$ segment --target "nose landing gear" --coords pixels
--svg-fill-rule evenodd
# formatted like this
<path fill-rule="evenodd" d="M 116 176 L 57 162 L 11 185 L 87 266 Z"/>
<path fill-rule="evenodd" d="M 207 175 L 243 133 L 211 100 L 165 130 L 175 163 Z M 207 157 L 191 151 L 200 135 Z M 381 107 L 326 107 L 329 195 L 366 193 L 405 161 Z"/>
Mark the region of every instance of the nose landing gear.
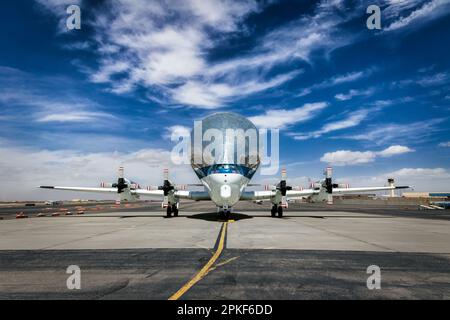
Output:
<path fill-rule="evenodd" d="M 228 220 L 230 218 L 231 214 L 230 210 L 223 210 L 222 212 L 221 210 L 221 215 L 224 220 Z"/>
<path fill-rule="evenodd" d="M 231 208 L 226 207 L 222 207 L 222 208 L 219 207 L 217 208 L 221 219 L 224 220 L 229 220 L 229 219 L 231 216 Z"/>

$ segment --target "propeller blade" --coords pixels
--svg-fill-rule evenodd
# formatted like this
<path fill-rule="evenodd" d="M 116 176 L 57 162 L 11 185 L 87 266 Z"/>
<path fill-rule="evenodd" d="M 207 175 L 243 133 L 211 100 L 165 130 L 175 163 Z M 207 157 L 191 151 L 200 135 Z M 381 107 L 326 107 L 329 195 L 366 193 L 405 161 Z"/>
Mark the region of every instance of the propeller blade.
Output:
<path fill-rule="evenodd" d="M 112 187 L 117 187 L 117 193 L 122 193 L 124 189 L 126 189 L 128 186 L 124 178 L 124 170 L 123 166 L 120 166 L 118 170 L 118 178 L 117 183 L 112 184 Z"/>
<path fill-rule="evenodd" d="M 333 205 L 333 197 L 332 193 L 328 193 L 327 196 L 327 204 L 331 205 L 332 203 Z"/>
<path fill-rule="evenodd" d="M 331 167 L 327 167 L 325 173 L 326 178 L 332 178 L 333 168 Z"/>
<path fill-rule="evenodd" d="M 328 194 L 332 194 L 333 188 L 332 178 L 332 174 L 333 170 L 332 167 L 327 167 L 325 171 L 325 187 Z"/>
<path fill-rule="evenodd" d="M 175 189 L 174 187 L 169 180 L 169 171 L 168 169 L 164 169 L 164 180 L 163 185 L 158 187 L 158 190 L 163 190 L 164 192 L 164 196 L 166 196 L 172 191 Z"/>
<path fill-rule="evenodd" d="M 284 167 L 281 171 L 281 180 L 285 180 L 287 179 L 287 175 L 286 170 Z"/>

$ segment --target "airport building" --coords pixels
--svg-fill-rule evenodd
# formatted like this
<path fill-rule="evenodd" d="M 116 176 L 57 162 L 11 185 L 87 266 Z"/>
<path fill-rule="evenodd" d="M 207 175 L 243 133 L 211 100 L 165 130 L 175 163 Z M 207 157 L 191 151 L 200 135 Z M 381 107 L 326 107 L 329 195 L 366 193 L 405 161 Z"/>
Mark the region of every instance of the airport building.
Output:
<path fill-rule="evenodd" d="M 402 196 L 408 198 L 446 198 L 450 200 L 450 192 L 403 192 Z"/>

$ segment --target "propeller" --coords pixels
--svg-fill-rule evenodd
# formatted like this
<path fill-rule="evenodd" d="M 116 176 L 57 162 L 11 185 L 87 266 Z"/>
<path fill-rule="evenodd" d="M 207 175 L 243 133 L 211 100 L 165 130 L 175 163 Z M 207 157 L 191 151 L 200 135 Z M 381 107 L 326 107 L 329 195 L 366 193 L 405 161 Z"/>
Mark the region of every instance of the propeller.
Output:
<path fill-rule="evenodd" d="M 124 167 L 120 166 L 118 172 L 118 178 L 117 183 L 112 184 L 112 187 L 116 187 L 117 189 L 117 193 L 119 194 L 123 192 L 123 190 L 127 188 L 128 186 L 128 185 L 125 180 L 124 175 Z"/>
<path fill-rule="evenodd" d="M 158 190 L 163 190 L 164 194 L 164 196 L 168 196 L 168 195 L 171 191 L 175 190 L 175 188 L 169 180 L 169 171 L 168 169 L 164 169 L 164 180 L 163 185 L 158 187 Z"/>
<path fill-rule="evenodd" d="M 286 196 L 286 194 L 288 190 L 292 190 L 292 188 L 291 186 L 287 186 L 287 182 L 286 180 L 287 178 L 286 169 L 282 169 L 281 174 L 281 181 L 277 184 L 276 189 L 280 191 L 282 196 Z"/>
<path fill-rule="evenodd" d="M 279 183 L 277 184 L 276 189 L 277 190 L 281 193 L 282 199 L 281 204 L 283 207 L 287 207 L 287 203 L 286 196 L 288 190 L 292 190 L 292 187 L 287 185 L 287 176 L 286 169 L 283 168 L 281 172 L 281 179 Z"/>
<path fill-rule="evenodd" d="M 332 175 L 333 170 L 332 167 L 327 167 L 324 173 L 325 177 L 325 180 L 323 185 L 325 188 L 327 195 L 327 203 L 329 204 L 333 204 L 333 198 L 332 194 L 333 190 Z"/>
<path fill-rule="evenodd" d="M 185 184 L 173 185 L 170 181 L 168 177 L 168 169 L 164 169 L 164 181 L 162 186 L 157 186 L 151 185 L 146 187 L 146 189 L 150 191 L 153 190 L 162 190 L 164 191 L 164 195 L 168 195 L 168 193 L 172 190 L 187 190 L 188 185 L 189 186 L 203 186 L 203 184 Z"/>
<path fill-rule="evenodd" d="M 121 202 L 121 195 L 119 194 L 123 193 L 124 189 L 128 188 L 128 185 L 124 177 L 124 167 L 122 166 L 120 166 L 118 170 L 118 178 L 117 183 L 113 183 L 112 186 L 113 188 L 117 188 L 117 192 L 118 196 L 116 202 L 116 204 L 120 204 Z"/>

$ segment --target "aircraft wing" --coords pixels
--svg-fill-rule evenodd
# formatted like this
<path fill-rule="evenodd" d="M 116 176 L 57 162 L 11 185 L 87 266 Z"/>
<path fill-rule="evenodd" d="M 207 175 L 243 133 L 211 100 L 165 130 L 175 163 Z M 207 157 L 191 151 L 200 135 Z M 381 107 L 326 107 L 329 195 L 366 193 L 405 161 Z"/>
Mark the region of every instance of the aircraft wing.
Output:
<path fill-rule="evenodd" d="M 240 199 L 243 200 L 262 200 L 269 199 L 274 196 L 275 196 L 275 192 L 273 191 L 247 191 L 243 192 Z"/>
<path fill-rule="evenodd" d="M 294 198 L 305 197 L 310 196 L 314 194 L 318 194 L 319 192 L 319 190 L 309 189 L 305 189 L 303 190 L 288 190 L 286 191 L 286 195 L 288 198 Z"/>
<path fill-rule="evenodd" d="M 49 189 L 59 190 L 83 192 L 105 193 L 117 193 L 117 188 L 103 188 L 83 187 L 72 187 L 52 186 L 40 186 L 40 188 Z"/>
<path fill-rule="evenodd" d="M 332 193 L 335 194 L 342 194 L 358 192 L 380 191 L 388 190 L 405 189 L 410 188 L 410 186 L 388 186 L 386 187 L 371 187 L 351 188 L 333 188 Z"/>
<path fill-rule="evenodd" d="M 40 188 L 49 189 L 70 191 L 81 192 L 104 193 L 113 193 L 117 194 L 118 190 L 114 187 L 108 188 L 82 187 L 73 187 L 51 186 L 40 186 Z M 181 190 L 177 190 L 174 195 L 180 199 L 190 199 L 198 201 L 203 200 L 210 200 L 209 194 L 207 192 L 195 191 Z M 130 192 L 131 194 L 156 199 L 163 199 L 164 195 L 164 191 L 162 190 L 131 189 Z"/>
<path fill-rule="evenodd" d="M 242 197 L 241 195 L 241 200 L 266 200 L 270 199 L 276 195 L 276 191 L 269 190 L 271 191 L 251 191 L 243 192 Z M 309 196 L 320 192 L 318 190 L 308 189 L 307 189 L 299 191 L 295 190 L 288 190 L 286 193 L 287 198 L 295 198 L 305 196 Z"/>
<path fill-rule="evenodd" d="M 198 201 L 203 200 L 210 200 L 209 194 L 207 192 L 195 191 L 182 190 L 179 190 L 175 191 L 174 196 L 180 199 L 189 199 Z M 164 196 L 164 191 L 162 190 L 152 190 L 140 189 L 136 189 L 131 191 L 132 194 L 134 194 L 142 196 L 159 197 L 162 199 Z"/>

